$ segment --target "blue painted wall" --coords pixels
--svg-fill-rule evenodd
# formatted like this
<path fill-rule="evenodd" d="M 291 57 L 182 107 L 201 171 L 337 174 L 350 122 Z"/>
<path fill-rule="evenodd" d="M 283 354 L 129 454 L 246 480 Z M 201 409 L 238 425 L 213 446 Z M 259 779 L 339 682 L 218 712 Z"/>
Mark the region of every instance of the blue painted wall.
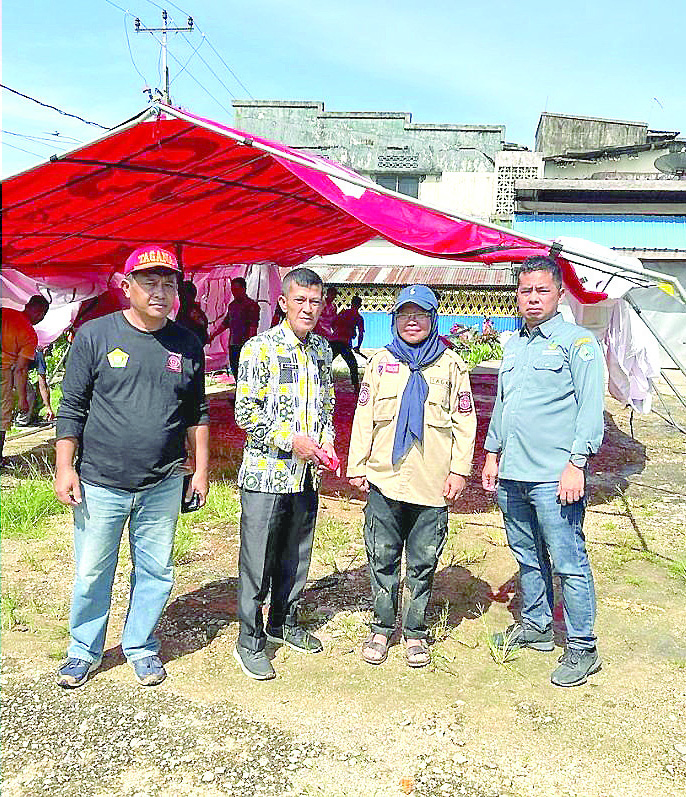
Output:
<path fill-rule="evenodd" d="M 368 312 L 361 312 L 365 325 L 365 334 L 363 344 L 363 348 L 381 348 L 391 341 L 391 315 L 386 313 Z M 469 327 L 476 326 L 480 329 L 483 322 L 483 315 L 440 315 L 439 320 L 439 333 L 445 335 L 449 333 L 452 326 L 457 323 Z M 491 322 L 498 332 L 518 330 L 521 326 L 522 320 L 517 317 L 490 316 Z"/>

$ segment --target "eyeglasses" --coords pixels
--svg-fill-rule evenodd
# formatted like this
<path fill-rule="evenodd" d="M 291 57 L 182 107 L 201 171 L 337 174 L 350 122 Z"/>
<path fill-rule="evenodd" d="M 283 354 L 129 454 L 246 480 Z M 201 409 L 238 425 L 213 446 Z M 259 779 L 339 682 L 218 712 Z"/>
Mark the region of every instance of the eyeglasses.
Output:
<path fill-rule="evenodd" d="M 431 318 L 431 314 L 427 312 L 419 312 L 415 313 L 397 313 L 396 316 L 397 321 L 403 324 L 413 321 L 422 322 Z"/>

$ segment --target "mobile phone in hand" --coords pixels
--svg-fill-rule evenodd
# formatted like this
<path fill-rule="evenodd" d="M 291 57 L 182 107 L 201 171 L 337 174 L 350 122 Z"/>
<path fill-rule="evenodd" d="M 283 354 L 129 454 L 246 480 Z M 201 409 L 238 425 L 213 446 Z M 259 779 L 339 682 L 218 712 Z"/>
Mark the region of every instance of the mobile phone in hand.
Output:
<path fill-rule="evenodd" d="M 195 511 L 201 508 L 201 501 L 200 494 L 196 491 L 193 492 L 191 498 L 187 501 L 186 496 L 192 480 L 193 474 L 187 474 L 184 478 L 181 505 L 181 513 L 187 513 Z"/>

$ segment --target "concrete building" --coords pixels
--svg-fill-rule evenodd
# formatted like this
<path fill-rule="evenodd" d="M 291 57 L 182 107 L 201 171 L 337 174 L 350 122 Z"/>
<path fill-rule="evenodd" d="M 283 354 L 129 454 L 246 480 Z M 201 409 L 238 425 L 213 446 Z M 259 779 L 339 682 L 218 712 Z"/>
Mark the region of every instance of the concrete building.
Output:
<path fill-rule="evenodd" d="M 505 143 L 505 127 L 498 125 L 415 124 L 410 113 L 363 111 L 327 111 L 322 102 L 240 101 L 234 101 L 235 127 L 336 161 L 392 190 L 418 198 L 423 202 L 486 221 L 495 220 L 496 196 L 507 202 L 510 218 L 514 207 L 514 177 L 538 176 L 540 168 L 521 167 L 523 153 Z M 373 335 L 368 345 L 382 345 L 388 340 L 388 311 L 399 288 L 420 275 L 440 292 L 443 332 L 454 323 L 479 324 L 487 314 L 499 329 L 514 329 L 517 323 L 511 269 L 507 264 L 490 270 L 458 261 L 430 259 L 377 239 L 347 252 L 313 259 L 307 265 L 318 271 L 326 282 L 339 287 L 339 305 L 346 306 L 354 292 L 361 294 L 368 328 Z M 498 174 L 507 182 L 505 189 L 497 187 Z"/>
<path fill-rule="evenodd" d="M 516 230 L 543 238 L 563 236 L 582 238 L 639 258 L 645 266 L 677 277 L 686 286 L 686 139 L 680 138 L 678 132 L 652 131 L 643 123 L 545 113 L 540 118 L 536 136 L 536 151 L 526 156 L 541 163 L 541 173 L 536 177 L 520 177 L 515 180 L 513 225 Z"/>

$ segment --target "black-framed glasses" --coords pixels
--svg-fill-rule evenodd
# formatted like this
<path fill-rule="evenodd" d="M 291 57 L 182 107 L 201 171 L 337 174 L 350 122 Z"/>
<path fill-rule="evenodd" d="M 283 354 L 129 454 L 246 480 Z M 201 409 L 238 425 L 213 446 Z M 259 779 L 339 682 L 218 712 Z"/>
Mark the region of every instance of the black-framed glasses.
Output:
<path fill-rule="evenodd" d="M 410 322 L 411 320 L 419 322 L 425 321 L 431 318 L 431 313 L 427 312 L 419 312 L 415 313 L 396 313 L 396 318 L 399 322 L 404 324 Z"/>

